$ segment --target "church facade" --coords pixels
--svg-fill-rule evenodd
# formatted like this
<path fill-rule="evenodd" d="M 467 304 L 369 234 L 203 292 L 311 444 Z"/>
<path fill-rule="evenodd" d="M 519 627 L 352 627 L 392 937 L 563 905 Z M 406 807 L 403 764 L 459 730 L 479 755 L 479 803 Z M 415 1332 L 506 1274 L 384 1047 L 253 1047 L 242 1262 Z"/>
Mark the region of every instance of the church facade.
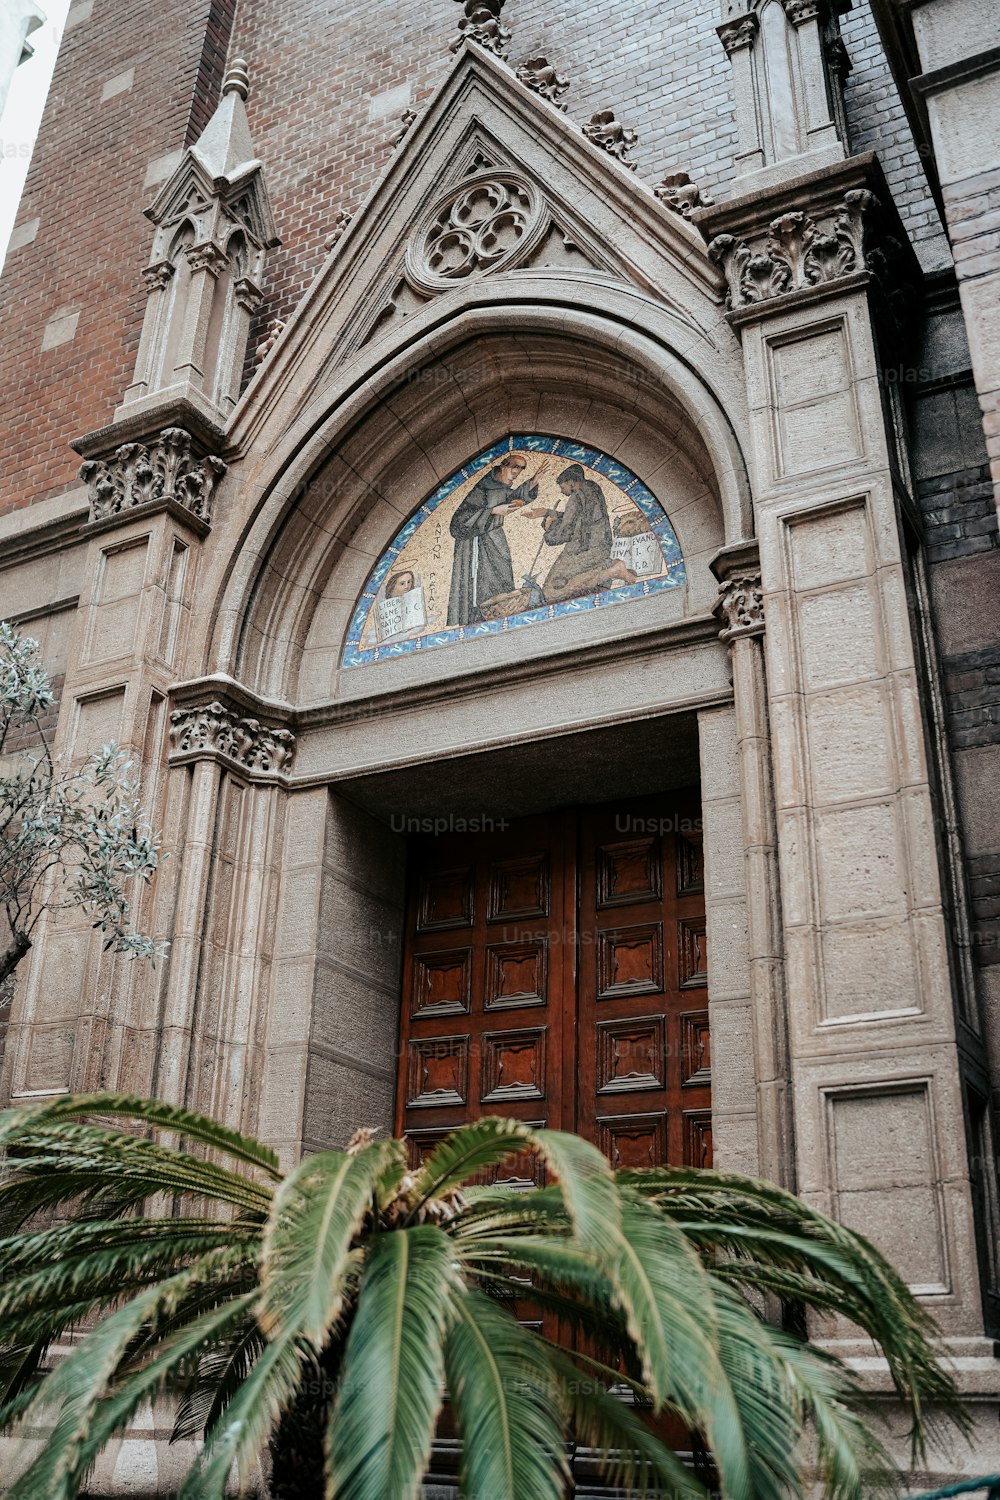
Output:
<path fill-rule="evenodd" d="M 937 1318 L 975 1422 L 974 1444 L 937 1452 L 915 1486 L 1000 1470 L 996 1141 L 1000 1045 L 1000 68 L 984 0 L 724 0 L 547 8 L 534 0 L 431 0 L 394 9 L 250 0 L 75 0 L 1 287 L 6 425 L 0 508 L 0 611 L 38 639 L 62 689 L 54 744 L 68 759 L 115 739 L 133 751 L 169 860 L 139 901 L 138 924 L 170 945 L 155 969 L 105 954 L 88 922 L 62 916 L 42 930 L 12 1001 L 2 1075 L 3 1104 L 95 1088 L 154 1095 L 207 1111 L 296 1155 L 343 1142 L 360 1125 L 406 1132 L 417 1155 L 456 1122 L 495 1111 L 583 1133 L 619 1164 L 710 1163 L 782 1183 L 874 1239 Z M 100 1493 L 166 1492 L 171 1460 L 151 1429 L 109 1455 Z M 888 1402 L 886 1375 L 848 1327 L 825 1332 Z"/>

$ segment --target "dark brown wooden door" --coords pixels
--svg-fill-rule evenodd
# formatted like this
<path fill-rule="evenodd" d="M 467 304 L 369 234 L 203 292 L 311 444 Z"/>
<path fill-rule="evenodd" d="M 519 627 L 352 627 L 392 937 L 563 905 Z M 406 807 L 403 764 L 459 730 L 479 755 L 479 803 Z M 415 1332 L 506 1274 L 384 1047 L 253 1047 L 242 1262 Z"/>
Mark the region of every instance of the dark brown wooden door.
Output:
<path fill-rule="evenodd" d="M 397 1128 L 409 1136 L 418 1160 L 453 1126 L 487 1113 L 512 1115 L 538 1125 L 573 1130 L 596 1142 L 616 1166 L 711 1162 L 710 1070 L 704 906 L 699 810 L 695 794 L 560 813 L 413 841 L 403 985 Z M 530 1159 L 506 1164 L 500 1181 L 528 1183 L 534 1167 Z"/>

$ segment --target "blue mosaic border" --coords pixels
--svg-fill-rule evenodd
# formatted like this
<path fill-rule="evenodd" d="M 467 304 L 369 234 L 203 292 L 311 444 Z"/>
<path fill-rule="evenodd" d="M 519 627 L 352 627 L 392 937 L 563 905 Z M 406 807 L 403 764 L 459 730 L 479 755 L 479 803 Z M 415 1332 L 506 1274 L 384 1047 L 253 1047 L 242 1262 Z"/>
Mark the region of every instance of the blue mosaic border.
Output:
<path fill-rule="evenodd" d="M 341 662 L 342 668 L 361 666 L 475 638 L 508 632 L 544 621 L 606 607 L 685 585 L 686 571 L 681 550 L 669 519 L 657 499 L 631 471 L 602 452 L 569 440 L 537 435 L 513 435 L 479 453 L 433 492 L 403 526 L 371 572 L 352 615 Z M 645 514 L 658 541 L 666 564 L 665 573 L 655 578 L 550 605 L 498 620 L 446 628 L 414 639 L 361 650 L 360 641 L 368 616 L 382 583 L 415 532 L 462 483 L 489 466 L 513 448 L 544 453 L 580 462 L 605 476 L 626 492 Z"/>

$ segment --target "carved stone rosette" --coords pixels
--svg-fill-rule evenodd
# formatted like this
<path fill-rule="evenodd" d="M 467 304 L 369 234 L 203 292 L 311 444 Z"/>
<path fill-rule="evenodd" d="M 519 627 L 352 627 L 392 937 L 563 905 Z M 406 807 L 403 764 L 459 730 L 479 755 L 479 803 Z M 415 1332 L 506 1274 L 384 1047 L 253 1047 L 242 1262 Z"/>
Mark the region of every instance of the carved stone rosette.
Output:
<path fill-rule="evenodd" d="M 859 271 L 880 272 L 880 250 L 870 243 L 869 225 L 880 204 L 874 193 L 862 187 L 846 192 L 837 208 L 817 221 L 805 210 L 790 211 L 772 220 L 758 235 L 739 239 L 730 234 L 718 234 L 708 245 L 709 256 L 723 269 L 728 285 L 728 305 L 734 310 L 794 291 L 826 284 Z"/>
<path fill-rule="evenodd" d="M 676 172 L 665 176 L 654 188 L 654 194 L 667 208 L 684 218 L 690 219 L 695 209 L 713 205 L 715 201 L 713 197 L 694 183 L 687 172 Z"/>
<path fill-rule="evenodd" d="M 546 227 L 540 196 L 532 185 L 511 172 L 492 169 L 467 179 L 458 187 L 450 190 L 438 203 L 407 249 L 405 265 L 410 284 L 426 295 L 438 293 L 471 276 L 505 267 L 517 256 L 525 255 Z"/>
<path fill-rule="evenodd" d="M 291 771 L 296 746 L 295 735 L 287 729 L 264 726 L 258 719 L 245 716 L 216 699 L 203 705 L 175 709 L 171 712 L 169 734 L 171 758 L 218 755 L 251 774 L 281 774 Z"/>
<path fill-rule="evenodd" d="M 636 131 L 625 127 L 616 119 L 613 110 L 607 109 L 594 114 L 589 123 L 582 127 L 584 135 L 594 144 L 614 157 L 630 170 L 636 170 L 636 163 L 626 160 L 626 155 L 636 143 L 638 136 Z"/>
<path fill-rule="evenodd" d="M 552 103 L 565 112 L 568 106 L 560 100 L 570 86 L 568 78 L 556 71 L 543 55 L 535 58 L 527 59 L 516 69 L 516 76 L 524 85 Z"/>
<path fill-rule="evenodd" d="M 218 481 L 227 471 L 227 465 L 216 455 L 196 456 L 191 435 L 184 428 L 168 427 L 151 443 L 129 442 L 118 447 L 108 459 L 87 460 L 79 469 L 80 478 L 88 485 L 91 499 L 91 520 L 102 520 L 136 506 L 157 501 L 173 501 L 206 523 L 210 522 L 212 494 Z"/>
<path fill-rule="evenodd" d="M 500 20 L 500 13 L 506 0 L 457 0 L 463 7 L 463 17 L 459 24 L 459 31 L 450 44 L 450 51 L 457 52 L 468 41 L 472 41 L 501 58 L 505 57 L 512 33 Z"/>
<path fill-rule="evenodd" d="M 727 642 L 740 637 L 762 635 L 765 629 L 761 576 L 759 571 L 735 572 L 720 584 L 720 598 L 713 612 L 721 622 L 720 639 Z"/>

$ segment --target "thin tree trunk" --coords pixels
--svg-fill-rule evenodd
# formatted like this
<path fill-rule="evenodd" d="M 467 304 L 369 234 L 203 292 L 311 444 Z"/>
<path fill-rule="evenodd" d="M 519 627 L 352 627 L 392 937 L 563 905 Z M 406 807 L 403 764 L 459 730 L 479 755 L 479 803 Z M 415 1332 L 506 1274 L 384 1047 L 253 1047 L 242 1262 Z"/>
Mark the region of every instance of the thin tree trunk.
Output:
<path fill-rule="evenodd" d="M 22 932 L 18 931 L 13 934 L 11 944 L 0 957 L 0 987 L 14 971 L 21 960 L 32 946 L 30 938 Z"/>

